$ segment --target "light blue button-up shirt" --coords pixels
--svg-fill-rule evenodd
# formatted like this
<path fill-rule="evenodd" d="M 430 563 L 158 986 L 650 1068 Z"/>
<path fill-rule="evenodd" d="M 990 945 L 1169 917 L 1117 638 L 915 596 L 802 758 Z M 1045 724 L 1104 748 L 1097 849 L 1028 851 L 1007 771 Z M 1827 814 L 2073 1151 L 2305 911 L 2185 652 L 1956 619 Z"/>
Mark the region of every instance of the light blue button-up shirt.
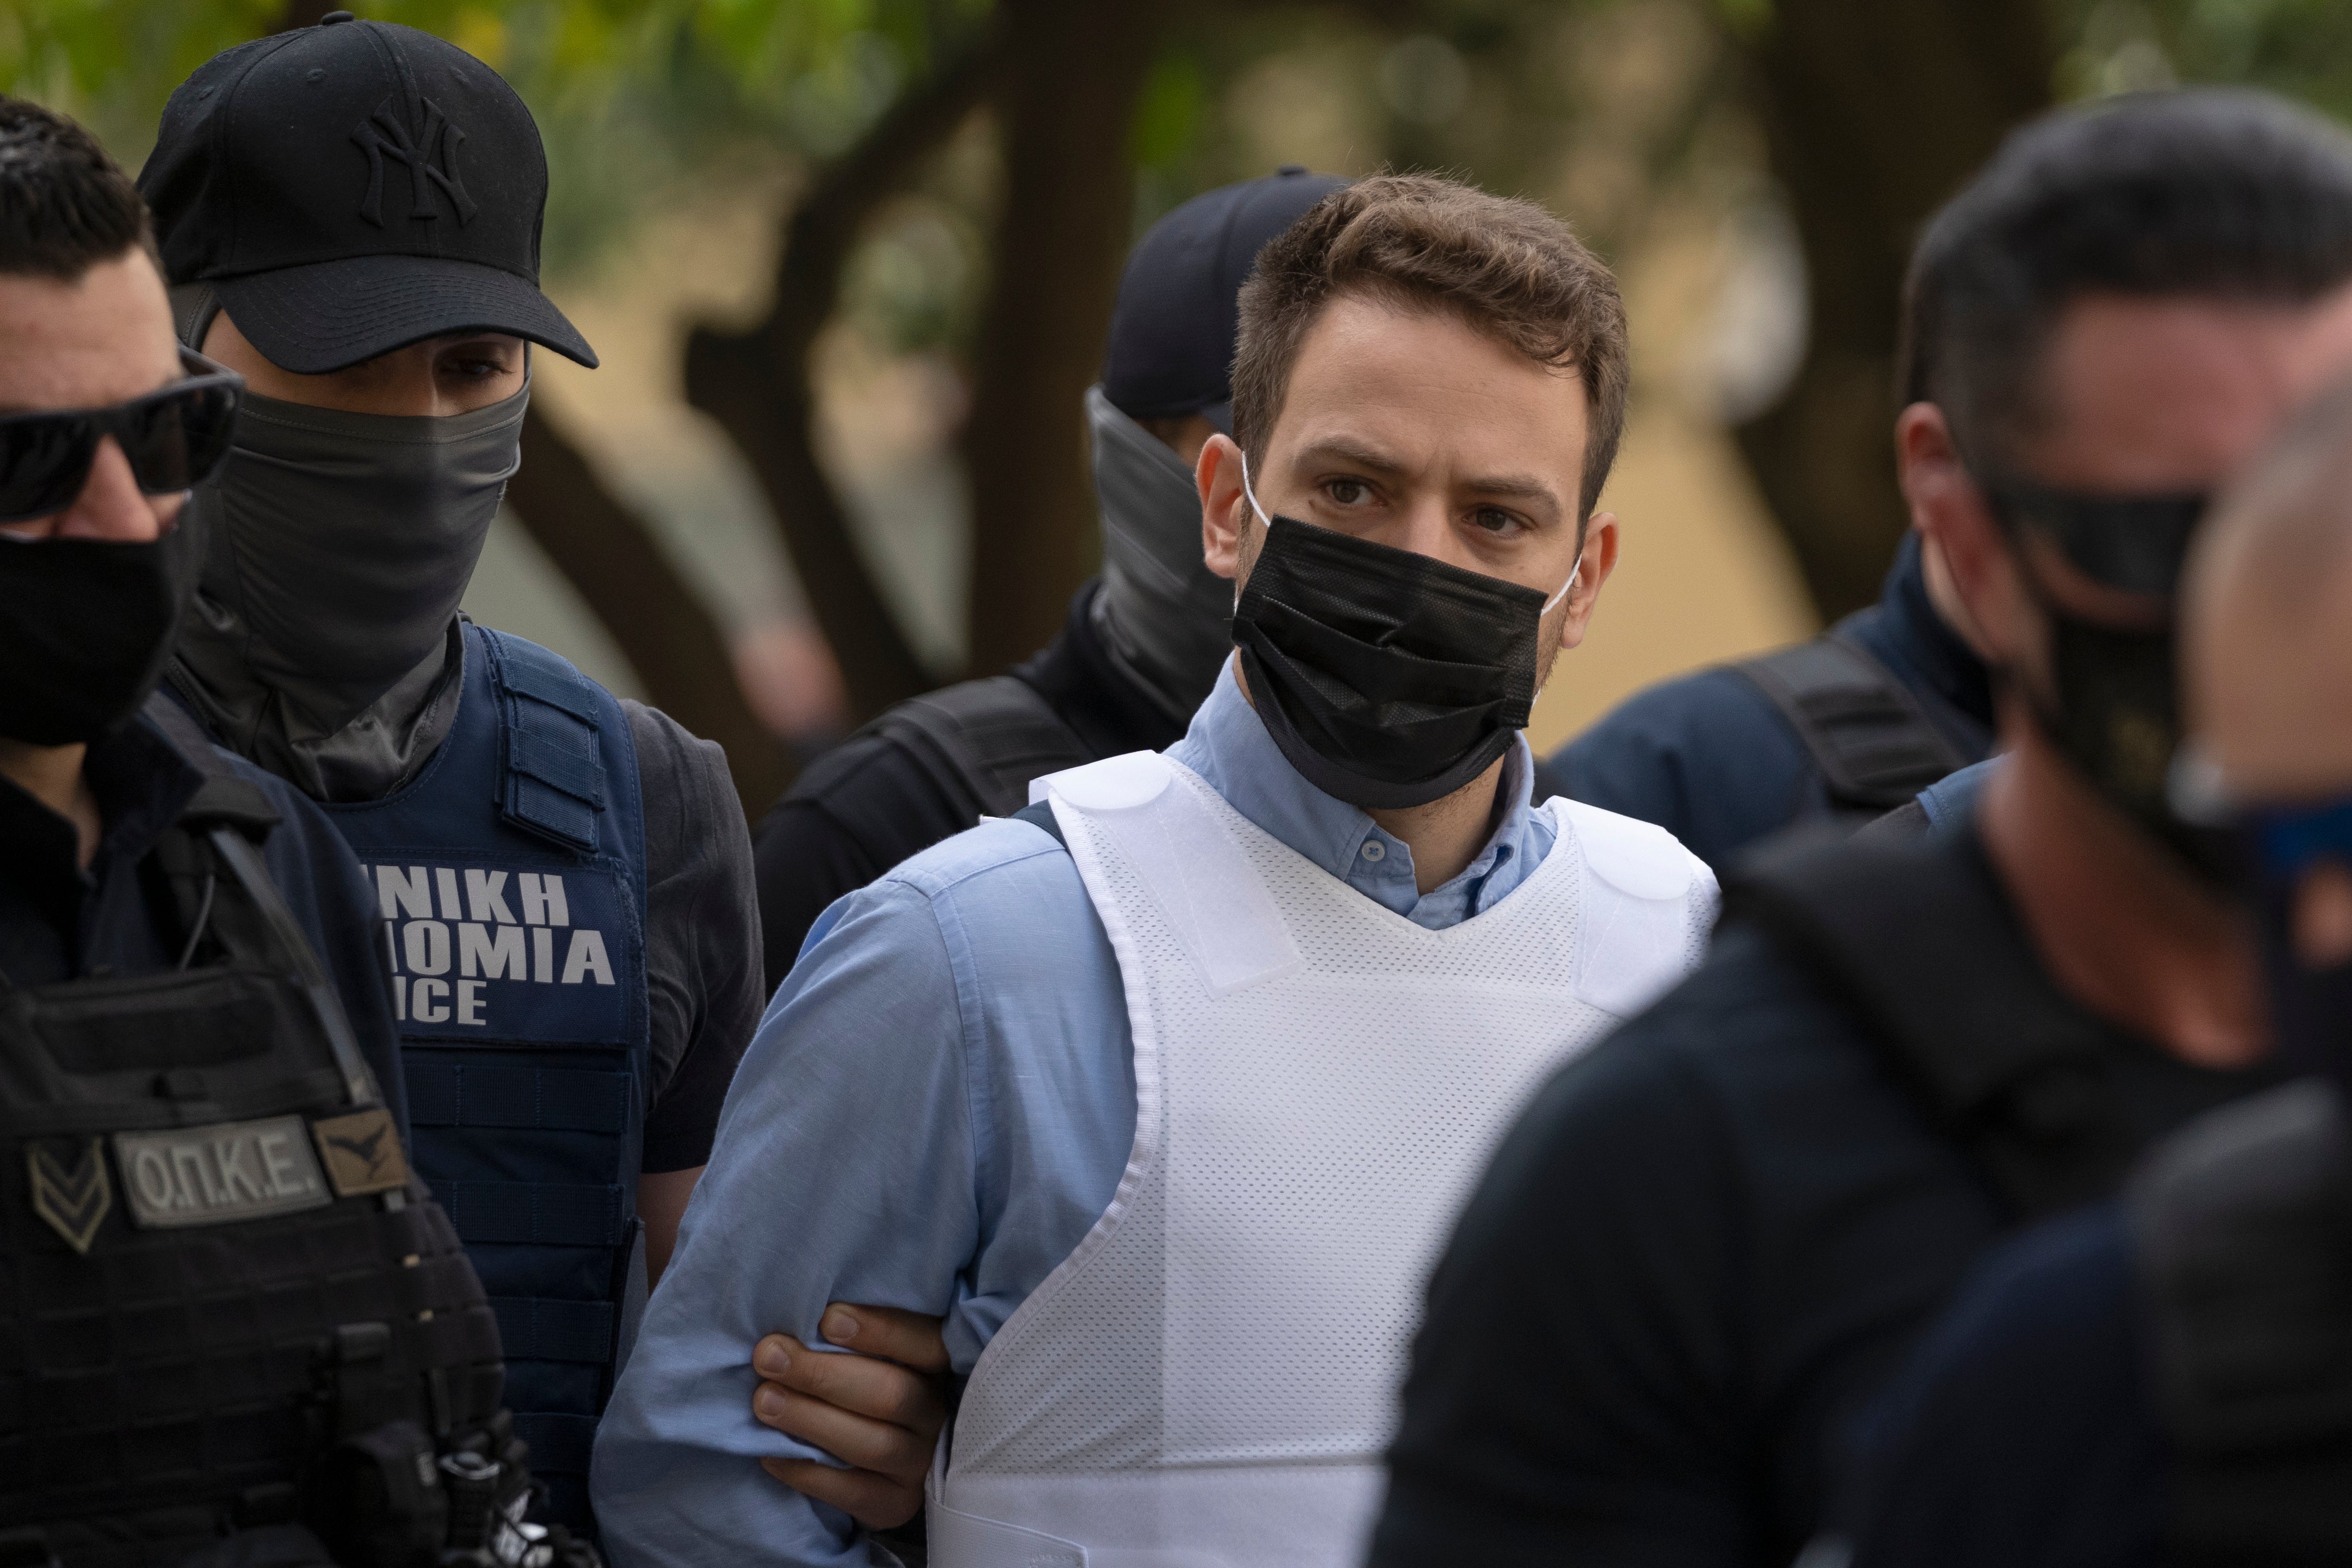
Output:
<path fill-rule="evenodd" d="M 1135 1114 L 1130 1033 L 1116 958 L 1072 859 L 1049 836 L 1026 822 L 990 821 L 917 856 L 824 912 L 774 998 L 730 1089 L 712 1152 L 598 1436 L 593 1476 L 600 1529 L 617 1565 L 865 1564 L 869 1555 L 849 1519 L 775 1482 L 754 1461 L 814 1452 L 753 1420 L 751 1349 L 765 1333 L 787 1331 L 814 1345 L 825 1304 L 839 1300 L 943 1314 L 950 1361 L 963 1373 L 1023 1300 L 1087 1234 L 1112 1199 L 1131 1149 Z M 1410 848 L 1358 809 L 1311 786 L 1282 756 L 1237 686 L 1230 665 L 1171 755 L 1256 825 L 1360 892 L 1427 929 L 1445 929 L 1486 910 L 1521 884 L 1553 846 L 1551 820 L 1530 810 L 1531 760 L 1523 740 L 1507 754 L 1497 831 L 1464 872 L 1425 895 L 1417 892 Z"/>

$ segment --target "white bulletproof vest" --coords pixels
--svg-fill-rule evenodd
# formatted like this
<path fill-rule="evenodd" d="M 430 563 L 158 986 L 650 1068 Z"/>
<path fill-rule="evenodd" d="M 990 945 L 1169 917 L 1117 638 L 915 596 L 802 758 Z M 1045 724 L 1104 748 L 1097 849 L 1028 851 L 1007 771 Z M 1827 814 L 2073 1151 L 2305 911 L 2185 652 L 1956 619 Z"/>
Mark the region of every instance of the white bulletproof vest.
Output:
<path fill-rule="evenodd" d="M 1716 910 L 1713 875 L 1663 829 L 1560 799 L 1546 803 L 1559 837 L 1540 867 L 1499 904 L 1444 931 L 1423 929 L 1348 886 L 1243 817 L 1186 767 L 1140 752 L 1039 780 L 1119 962 L 1131 1028 L 1137 1098 L 1136 1142 L 1115 1198 L 1087 1236 L 1019 1308 L 979 1358 L 930 1488 L 929 1552 L 938 1568 L 1327 1568 L 1359 1563 L 1381 1492 L 1381 1466 L 1427 1272 L 1508 1121 L 1544 1077 L 1677 980 L 1700 957 Z"/>

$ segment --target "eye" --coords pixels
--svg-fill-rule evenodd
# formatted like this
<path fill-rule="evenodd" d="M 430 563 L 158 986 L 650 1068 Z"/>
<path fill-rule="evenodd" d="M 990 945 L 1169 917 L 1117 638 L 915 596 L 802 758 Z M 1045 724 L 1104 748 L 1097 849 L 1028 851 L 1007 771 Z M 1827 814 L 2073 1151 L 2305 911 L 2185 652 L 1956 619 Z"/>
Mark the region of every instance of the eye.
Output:
<path fill-rule="evenodd" d="M 1500 537 L 1510 537 L 1525 531 L 1527 526 L 1523 520 L 1509 511 L 1491 507 L 1482 507 L 1474 510 L 1471 515 L 1471 522 L 1481 530 Z"/>
<path fill-rule="evenodd" d="M 1324 487 L 1327 497 L 1340 507 L 1354 507 L 1370 499 L 1370 486 L 1364 480 L 1349 477 L 1339 477 L 1326 481 Z"/>

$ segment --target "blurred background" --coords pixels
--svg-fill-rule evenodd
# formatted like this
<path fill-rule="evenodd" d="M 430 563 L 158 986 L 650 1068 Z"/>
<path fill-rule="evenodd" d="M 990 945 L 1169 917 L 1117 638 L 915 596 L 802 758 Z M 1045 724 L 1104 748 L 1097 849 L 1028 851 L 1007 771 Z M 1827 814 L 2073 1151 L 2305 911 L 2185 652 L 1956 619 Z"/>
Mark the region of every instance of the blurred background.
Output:
<path fill-rule="evenodd" d="M 436 31 L 505 73 L 537 114 L 551 166 L 545 284 L 604 360 L 594 373 L 540 355 L 523 460 L 467 603 L 477 617 L 538 639 L 726 746 L 747 809 L 757 815 L 825 742 L 919 689 L 1008 667 L 1049 639 L 1097 554 L 1082 410 L 1127 245 L 1188 195 L 1293 162 L 1350 176 L 1383 167 L 1442 170 L 1548 204 L 1616 268 L 1632 315 L 1635 388 L 1624 454 L 1604 500 L 1625 522 L 1623 555 L 1586 647 L 1559 665 L 1532 734 L 1546 750 L 1648 681 L 1804 635 L 1872 598 L 1905 521 L 1890 463 L 1891 375 L 1902 265 L 1918 225 L 2015 122 L 2053 103 L 2185 81 L 2251 82 L 2352 110 L 2352 5 L 2338 0 L 1375 0 L 1318 5 L 1192 0 L 356 0 L 357 14 Z M 0 86 L 82 117 L 135 172 L 170 89 L 217 48 L 323 16 L 326 0 L 5 0 L 0 6 Z"/>

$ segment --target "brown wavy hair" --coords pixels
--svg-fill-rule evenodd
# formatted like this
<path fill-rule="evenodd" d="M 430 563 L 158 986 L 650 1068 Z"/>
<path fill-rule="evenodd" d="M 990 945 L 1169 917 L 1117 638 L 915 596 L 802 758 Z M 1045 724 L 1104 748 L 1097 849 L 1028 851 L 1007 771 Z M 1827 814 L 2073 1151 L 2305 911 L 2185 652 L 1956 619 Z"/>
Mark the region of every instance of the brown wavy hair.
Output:
<path fill-rule="evenodd" d="M 1283 404 L 1300 344 L 1326 304 L 1343 295 L 1370 295 L 1408 309 L 1444 311 L 1548 367 L 1578 372 L 1586 395 L 1589 420 L 1579 518 L 1588 518 L 1615 458 L 1622 431 L 1628 386 L 1628 328 L 1613 275 L 1561 219 L 1531 202 L 1498 196 L 1438 175 L 1386 174 L 1367 178 L 1328 195 L 1263 250 L 1240 296 L 1240 328 L 1233 377 L 1234 436 L 1246 451 L 1261 455 Z"/>

